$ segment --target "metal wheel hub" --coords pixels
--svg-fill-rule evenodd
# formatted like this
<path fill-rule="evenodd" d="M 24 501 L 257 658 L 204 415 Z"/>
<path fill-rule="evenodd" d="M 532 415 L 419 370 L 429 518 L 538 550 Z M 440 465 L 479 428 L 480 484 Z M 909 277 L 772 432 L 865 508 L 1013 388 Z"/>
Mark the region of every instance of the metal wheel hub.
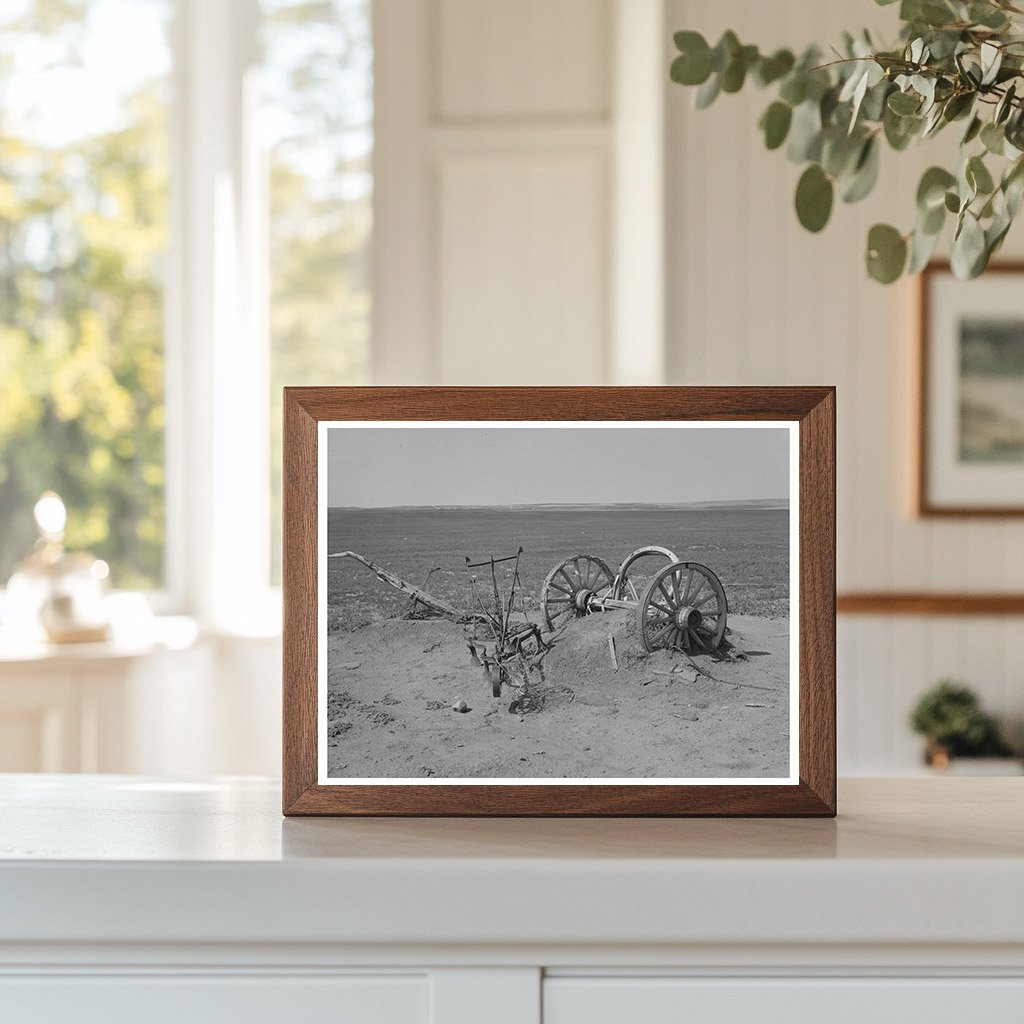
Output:
<path fill-rule="evenodd" d="M 579 612 L 584 613 L 588 610 L 588 605 L 593 592 L 588 589 L 581 589 L 574 595 L 574 603 L 576 608 Z"/>
<path fill-rule="evenodd" d="M 695 628 L 699 626 L 703 617 L 700 611 L 694 607 L 685 606 L 677 611 L 675 615 L 676 624 L 680 629 L 691 628 Z"/>

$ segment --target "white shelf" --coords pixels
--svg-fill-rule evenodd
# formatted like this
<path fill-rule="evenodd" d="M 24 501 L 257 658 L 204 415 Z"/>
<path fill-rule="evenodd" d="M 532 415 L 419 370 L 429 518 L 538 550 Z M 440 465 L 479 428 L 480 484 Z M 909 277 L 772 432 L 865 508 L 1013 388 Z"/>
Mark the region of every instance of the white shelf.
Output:
<path fill-rule="evenodd" d="M 0 942 L 114 942 L 169 941 L 329 943 L 350 947 L 416 945 L 442 951 L 487 947 L 710 946 L 1024 944 L 1024 806 L 1020 781 L 1005 779 L 848 780 L 841 785 L 839 820 L 559 820 L 281 819 L 277 785 L 247 779 L 180 783 L 125 777 L 8 776 L 0 785 L 0 889 L 7 912 L 0 919 Z"/>
<path fill-rule="evenodd" d="M 865 1019 L 952 1022 L 971 1015 L 998 1024 L 1017 1024 L 1024 995 L 1024 814 L 1020 779 L 848 780 L 840 785 L 838 820 L 609 820 L 281 819 L 278 785 L 250 778 L 181 782 L 137 776 L 0 776 L 0 1003 L 26 1024 L 62 1019 L 212 1023 L 243 1016 L 254 1024 L 294 1019 L 430 1024 L 613 1024 L 697 1019 L 722 1024 L 746 1018 L 775 1024 L 812 1017 L 823 1024 L 857 1024 Z"/>

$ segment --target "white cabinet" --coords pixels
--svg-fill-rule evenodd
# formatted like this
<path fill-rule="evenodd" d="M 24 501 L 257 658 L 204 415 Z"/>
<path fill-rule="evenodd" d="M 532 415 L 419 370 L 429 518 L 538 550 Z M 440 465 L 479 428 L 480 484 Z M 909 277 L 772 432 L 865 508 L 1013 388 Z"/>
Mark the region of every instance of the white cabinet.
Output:
<path fill-rule="evenodd" d="M 1019 1024 L 1024 1018 L 1024 978 L 929 978 L 923 979 L 816 977 L 812 978 L 723 978 L 621 977 L 609 978 L 548 978 L 544 985 L 544 1024 L 736 1024 L 743 1021 L 759 1024 L 795 1024 L 802 1021 L 817 1024 L 962 1024 L 966 1021 L 983 1021 L 987 1024 Z"/>
<path fill-rule="evenodd" d="M 340 976 L 312 977 L 299 975 L 270 977 L 201 975 L 114 977 L 97 976 L 0 979 L 0 1019 L 21 1024 L 53 1024 L 58 1021 L 74 1021 L 78 1024 L 117 1024 L 144 1020 L 145 1024 L 392 1024 L 428 1024 L 428 983 L 425 973 L 413 976 Z"/>
<path fill-rule="evenodd" d="M 840 781 L 838 820 L 281 819 L 279 786 L 260 780 L 37 775 L 0 777 L 0 1022 L 114 1024 L 380 1024 L 966 1024 L 1024 1023 L 1024 803 L 1019 779 L 950 778 Z"/>

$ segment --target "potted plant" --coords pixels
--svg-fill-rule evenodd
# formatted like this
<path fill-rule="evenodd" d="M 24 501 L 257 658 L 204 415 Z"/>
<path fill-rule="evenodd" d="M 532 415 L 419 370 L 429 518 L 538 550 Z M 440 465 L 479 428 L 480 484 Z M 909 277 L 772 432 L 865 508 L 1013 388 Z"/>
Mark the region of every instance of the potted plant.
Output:
<path fill-rule="evenodd" d="M 950 680 L 943 680 L 922 696 L 909 717 L 912 730 L 926 738 L 925 762 L 935 769 L 945 771 L 951 768 L 955 759 L 1000 759 L 996 765 L 975 763 L 963 774 L 1019 774 L 1019 764 L 995 720 L 981 709 L 978 698 L 970 688 Z M 1013 759 L 1014 765 L 1009 764 L 1007 759 Z"/>
<path fill-rule="evenodd" d="M 806 166 L 796 186 L 795 203 L 798 220 L 808 231 L 819 232 L 828 223 L 836 196 L 851 204 L 869 195 L 879 177 L 881 148 L 904 151 L 912 141 L 931 137 L 955 125 L 962 131 L 957 165 L 929 167 L 919 182 L 913 226 L 907 231 L 887 224 L 874 224 L 867 236 L 866 263 L 868 274 L 884 285 L 923 268 L 931 258 L 947 223 L 953 223 L 951 265 L 961 279 L 978 276 L 1001 245 L 1024 199 L 1024 2 L 1020 0 L 900 0 L 898 42 L 880 46 L 866 31 L 857 36 L 847 33 L 827 51 L 813 46 L 799 56 L 787 49 L 764 53 L 727 30 L 714 46 L 696 31 L 676 32 L 677 55 L 670 68 L 673 81 L 696 89 L 695 106 L 706 108 L 721 94 L 735 93 L 750 83 L 776 93 L 758 123 L 768 150 L 785 147 L 789 160 Z M 883 7 L 897 0 L 875 0 Z"/>

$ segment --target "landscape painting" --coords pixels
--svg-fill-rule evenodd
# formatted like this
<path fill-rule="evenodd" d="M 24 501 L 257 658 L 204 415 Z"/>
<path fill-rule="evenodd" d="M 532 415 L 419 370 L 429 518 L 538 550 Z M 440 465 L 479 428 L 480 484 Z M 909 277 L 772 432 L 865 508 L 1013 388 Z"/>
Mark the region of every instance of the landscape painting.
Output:
<path fill-rule="evenodd" d="M 960 457 L 963 462 L 1024 463 L 1024 318 L 991 318 L 971 316 L 960 320 Z"/>
<path fill-rule="evenodd" d="M 790 423 L 339 423 L 321 424 L 321 595 L 320 716 L 321 782 L 593 782 L 790 783 L 796 782 L 795 541 L 796 427 Z"/>

